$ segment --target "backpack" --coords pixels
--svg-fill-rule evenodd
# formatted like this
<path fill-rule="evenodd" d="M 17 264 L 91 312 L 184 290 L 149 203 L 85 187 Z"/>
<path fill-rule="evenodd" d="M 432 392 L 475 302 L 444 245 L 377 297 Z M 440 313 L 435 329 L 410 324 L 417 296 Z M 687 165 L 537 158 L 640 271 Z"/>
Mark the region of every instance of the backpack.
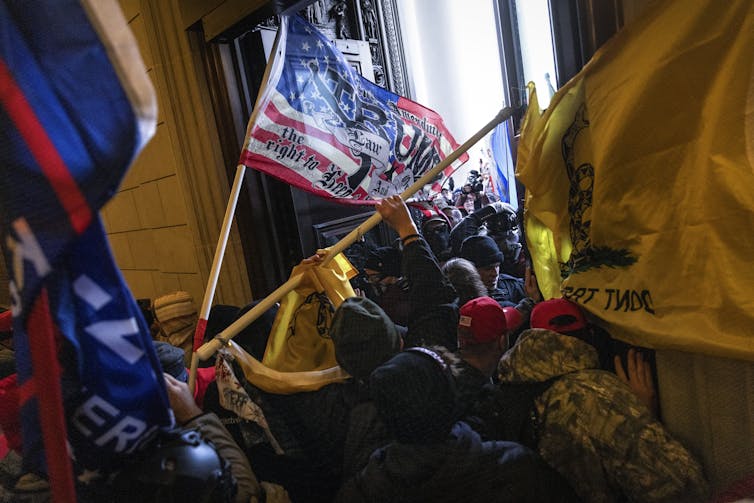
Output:
<path fill-rule="evenodd" d="M 534 404 L 535 400 L 550 387 L 556 378 L 540 382 L 518 382 L 490 384 L 485 386 L 479 400 L 472 407 L 467 422 L 486 440 L 501 440 L 517 442 L 536 451 L 538 440 L 538 418 Z"/>

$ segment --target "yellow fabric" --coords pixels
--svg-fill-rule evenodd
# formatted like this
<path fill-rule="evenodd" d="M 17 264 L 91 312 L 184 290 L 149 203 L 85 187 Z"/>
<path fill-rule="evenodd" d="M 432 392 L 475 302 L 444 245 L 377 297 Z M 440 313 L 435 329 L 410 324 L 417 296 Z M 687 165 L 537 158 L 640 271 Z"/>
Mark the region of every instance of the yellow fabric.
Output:
<path fill-rule="evenodd" d="M 533 265 L 541 292 L 546 299 L 560 297 L 560 287 L 561 277 L 559 263 L 567 260 L 570 250 L 570 241 L 567 235 L 559 248 L 555 245 L 553 233 L 551 229 L 555 228 L 558 215 L 553 212 L 541 212 L 537 215 L 532 215 L 528 209 L 533 192 L 527 187 L 525 206 L 525 218 L 524 222 L 528 245 L 531 252 Z M 529 106 L 521 127 L 521 135 L 518 146 L 517 155 L 517 167 L 527 166 L 535 147 L 534 142 L 540 136 L 545 123 L 542 119 L 534 82 L 527 85 L 529 92 Z M 555 195 L 559 192 L 548 187 L 546 193 L 540 191 L 540 197 L 545 197 L 549 194 Z M 564 250 L 562 255 L 558 253 L 560 248 Z M 557 209 L 558 204 L 549 204 Z"/>
<path fill-rule="evenodd" d="M 542 116 L 534 106 L 523 128 L 516 175 L 527 188 L 526 213 L 527 238 L 536 273 L 547 298 L 563 295 L 579 303 L 615 336 L 633 344 L 754 360 L 754 186 L 754 3 L 750 0 L 667 0 L 656 4 L 606 44 L 579 74 L 558 91 Z M 562 281 L 555 273 L 562 268 Z"/>
<path fill-rule="evenodd" d="M 292 269 L 291 275 L 304 274 L 299 286 L 283 298 L 269 337 L 263 360 L 265 366 L 281 372 L 309 371 L 326 369 L 337 366 L 333 343 L 329 336 L 329 330 L 334 310 L 347 298 L 355 295 L 348 280 L 358 273 L 342 254 L 338 254 L 327 265 L 301 264 Z"/>
<path fill-rule="evenodd" d="M 269 368 L 247 353 L 233 341 L 229 341 L 225 349 L 234 356 L 241 367 L 245 378 L 255 386 L 267 392 L 277 394 L 290 394 L 317 390 L 329 384 L 345 381 L 351 376 L 338 366 L 333 367 L 322 370 L 294 372 L 280 372 Z"/>

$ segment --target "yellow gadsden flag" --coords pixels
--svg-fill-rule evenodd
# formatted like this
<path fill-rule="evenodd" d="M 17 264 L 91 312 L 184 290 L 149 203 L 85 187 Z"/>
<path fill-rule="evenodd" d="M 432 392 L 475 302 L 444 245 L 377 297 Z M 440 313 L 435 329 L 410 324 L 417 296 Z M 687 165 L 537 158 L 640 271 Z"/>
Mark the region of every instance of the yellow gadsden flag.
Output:
<path fill-rule="evenodd" d="M 302 274 L 302 279 L 298 287 L 286 295 L 282 300 L 268 340 L 262 363 L 271 369 L 282 372 L 315 371 L 337 367 L 332 340 L 329 335 L 329 331 L 334 311 L 346 298 L 356 296 L 348 280 L 358 273 L 343 254 L 338 254 L 326 265 L 302 264 L 295 267 L 291 273 L 291 277 Z"/>
<path fill-rule="evenodd" d="M 534 98 L 521 131 L 517 175 L 527 188 L 526 211 L 527 238 L 537 276 L 546 298 L 564 296 L 580 304 L 616 337 L 638 345 L 754 360 L 754 2 L 750 0 L 668 0 L 656 3 L 644 16 L 624 28 L 594 56 L 585 68 L 555 95 L 549 107 L 541 116 Z"/>

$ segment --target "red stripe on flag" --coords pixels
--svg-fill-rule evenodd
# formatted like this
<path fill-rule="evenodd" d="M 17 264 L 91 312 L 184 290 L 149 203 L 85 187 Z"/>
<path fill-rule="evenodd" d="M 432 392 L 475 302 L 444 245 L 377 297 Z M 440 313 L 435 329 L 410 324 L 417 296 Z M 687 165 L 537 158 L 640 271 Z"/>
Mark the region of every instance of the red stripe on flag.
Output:
<path fill-rule="evenodd" d="M 396 102 L 396 107 L 407 111 L 415 115 L 420 118 L 425 117 L 428 121 L 437 126 L 439 124 L 443 122 L 441 117 L 438 113 L 431 109 L 427 108 L 420 104 L 407 98 L 398 95 L 398 99 Z"/>
<path fill-rule="evenodd" d="M 310 155 L 314 155 L 314 160 L 319 163 L 315 170 L 321 173 L 327 171 L 329 164 L 333 162 L 330 158 L 326 156 L 319 151 L 313 149 L 307 145 L 305 147 L 307 150 L 307 159 Z M 259 142 L 265 144 L 271 141 L 273 142 L 279 137 L 276 133 L 263 129 L 258 129 L 254 135 L 254 139 Z M 275 159 L 277 154 L 272 150 L 262 152 L 256 151 L 252 152 L 248 152 L 247 156 L 258 156 L 258 158 L 264 159 L 268 162 L 278 165 L 284 162 Z"/>
<path fill-rule="evenodd" d="M 73 228 L 77 234 L 81 234 L 88 226 L 92 219 L 92 213 L 87 202 L 47 133 L 27 99 L 22 90 L 15 81 L 4 61 L 0 58 L 0 99 L 5 109 L 57 196 L 61 204 L 67 213 Z"/>
<path fill-rule="evenodd" d="M 43 288 L 33 304 L 27 320 L 27 334 L 34 334 L 29 340 L 33 374 L 38 384 L 37 391 L 40 424 L 43 438 L 51 488 L 55 502 L 76 502 L 76 495 L 72 475 L 72 465 L 67 449 L 67 435 L 63 405 L 60 377 L 60 365 L 58 361 L 55 340 L 55 328 L 50 311 L 47 290 Z"/>
<path fill-rule="evenodd" d="M 288 116 L 278 110 L 272 101 L 265 110 L 265 115 L 279 126 L 290 127 L 294 129 L 299 133 L 318 139 L 328 144 L 332 147 L 340 151 L 345 155 L 353 159 L 354 156 L 349 148 L 341 143 L 333 134 L 319 129 L 304 122 Z"/>
<path fill-rule="evenodd" d="M 428 123 L 436 127 L 439 131 L 448 141 L 454 149 L 459 145 L 450 133 L 439 114 L 416 103 L 403 97 L 399 97 L 397 103 L 397 107 L 407 111 L 415 115 L 420 119 L 424 117 Z M 411 125 L 412 122 L 404 118 L 403 120 Z"/>
<path fill-rule="evenodd" d="M 197 323 L 194 336 L 193 347 L 193 351 L 196 352 L 203 344 L 204 337 L 206 330 L 208 320 L 200 318 Z"/>

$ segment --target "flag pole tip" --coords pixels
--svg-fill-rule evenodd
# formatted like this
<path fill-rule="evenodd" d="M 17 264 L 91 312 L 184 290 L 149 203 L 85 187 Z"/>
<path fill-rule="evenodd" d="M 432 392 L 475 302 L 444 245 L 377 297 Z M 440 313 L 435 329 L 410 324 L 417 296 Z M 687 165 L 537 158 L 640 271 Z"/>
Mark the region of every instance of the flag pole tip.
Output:
<path fill-rule="evenodd" d="M 506 120 L 512 116 L 515 110 L 515 108 L 506 106 L 501 109 L 498 113 L 495 118 L 498 122 L 502 122 Z"/>

